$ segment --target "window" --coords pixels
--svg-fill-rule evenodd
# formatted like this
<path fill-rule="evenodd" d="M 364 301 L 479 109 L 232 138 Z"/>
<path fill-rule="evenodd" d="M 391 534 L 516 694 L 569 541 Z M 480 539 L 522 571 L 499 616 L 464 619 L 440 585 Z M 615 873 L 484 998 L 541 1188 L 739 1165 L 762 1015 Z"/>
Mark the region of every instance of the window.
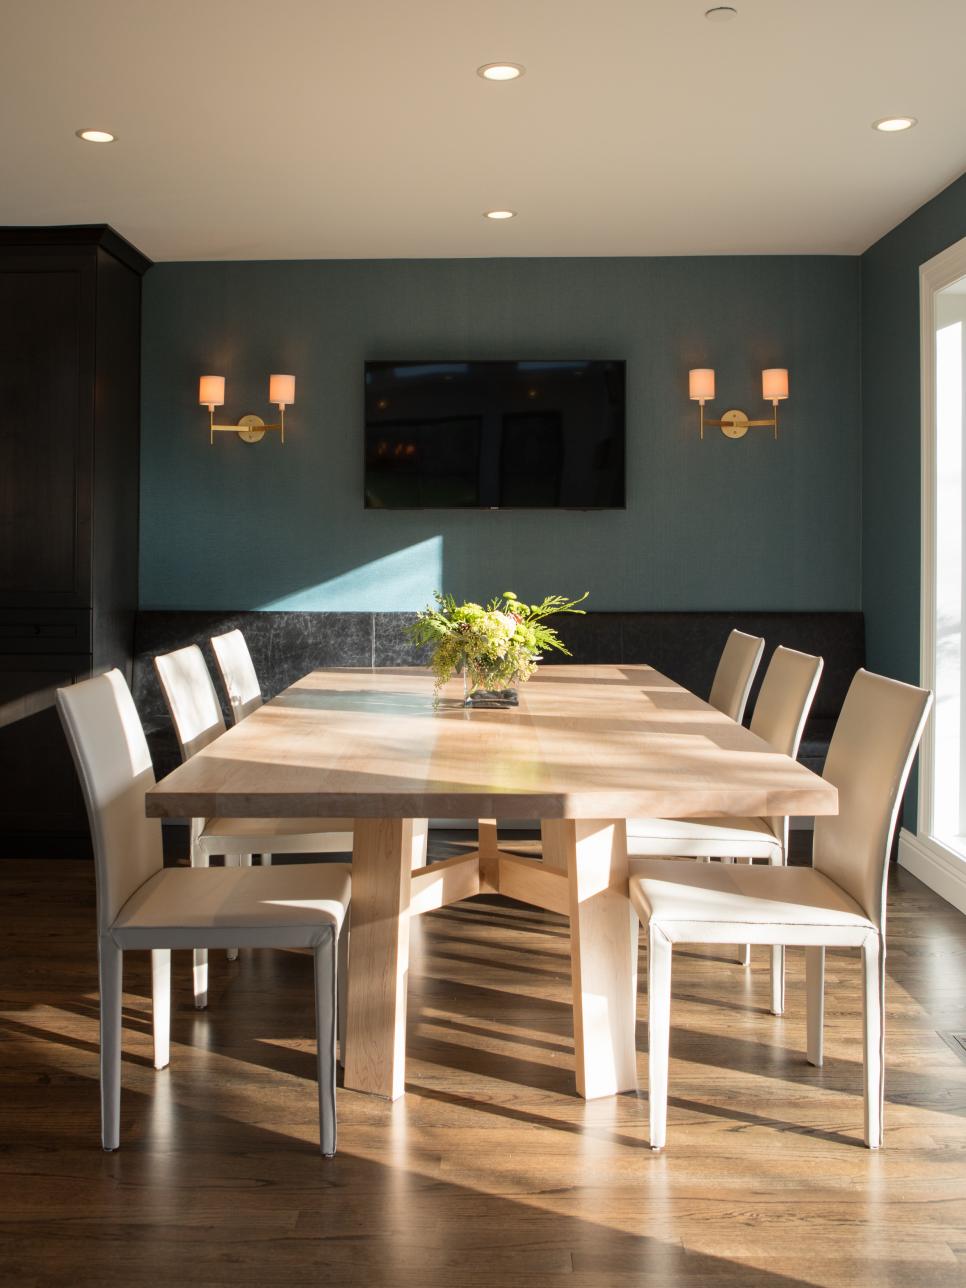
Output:
<path fill-rule="evenodd" d="M 920 763 L 918 835 L 901 860 L 942 895 L 961 907 L 966 899 L 966 613 L 966 481 L 963 468 L 966 451 L 966 239 L 921 267 L 922 465 L 922 680 L 935 694 L 935 708 L 924 739 Z"/>

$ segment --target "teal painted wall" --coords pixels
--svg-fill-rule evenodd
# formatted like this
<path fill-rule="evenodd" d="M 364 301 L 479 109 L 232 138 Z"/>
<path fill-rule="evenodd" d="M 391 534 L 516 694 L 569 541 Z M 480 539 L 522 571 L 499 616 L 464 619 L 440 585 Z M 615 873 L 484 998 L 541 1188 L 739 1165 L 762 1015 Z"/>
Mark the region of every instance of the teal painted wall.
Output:
<path fill-rule="evenodd" d="M 865 614 L 869 667 L 910 682 L 918 682 L 920 671 L 920 387 L 919 266 L 966 235 L 966 179 L 964 175 L 867 250 L 862 258 L 863 516 L 862 604 Z M 905 825 L 914 829 L 916 814 L 915 782 L 911 784 L 906 799 Z"/>
<path fill-rule="evenodd" d="M 966 179 L 965 175 L 867 250 L 862 259 L 863 333 L 862 356 L 863 404 L 863 606 L 866 616 L 869 666 L 914 683 L 919 679 L 920 555 L 920 379 L 919 268 L 923 263 L 966 235 Z"/>
<path fill-rule="evenodd" d="M 141 604 L 147 608 L 413 609 L 424 605 L 437 585 L 475 599 L 510 587 L 523 597 L 591 589 L 594 609 L 853 609 L 860 606 L 860 279 L 858 258 L 755 257 L 161 264 L 150 269 L 144 283 L 141 529 Z M 379 513 L 362 509 L 362 363 L 378 358 L 623 357 L 628 363 L 627 511 L 607 513 Z M 699 442 L 696 407 L 687 400 L 687 370 L 714 365 L 719 394 L 711 415 L 735 406 L 761 416 L 760 369 L 788 366 L 792 393 L 777 445 L 765 430 L 733 443 L 714 430 Z M 268 419 L 267 381 L 270 371 L 292 371 L 299 381 L 283 449 L 274 436 L 253 447 L 225 434 L 211 448 L 196 394 L 199 373 L 224 373 L 229 380 L 225 420 L 253 411 Z"/>

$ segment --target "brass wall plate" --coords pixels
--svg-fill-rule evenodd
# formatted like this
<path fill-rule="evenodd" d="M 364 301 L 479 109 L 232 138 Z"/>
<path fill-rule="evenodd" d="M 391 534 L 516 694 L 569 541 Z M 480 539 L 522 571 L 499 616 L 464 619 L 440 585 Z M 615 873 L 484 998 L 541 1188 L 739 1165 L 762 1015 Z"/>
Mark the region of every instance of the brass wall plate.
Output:
<path fill-rule="evenodd" d="M 740 439 L 747 434 L 749 426 L 749 417 L 742 411 L 738 409 L 732 409 L 722 414 L 720 426 L 723 434 L 732 439 Z"/>
<path fill-rule="evenodd" d="M 250 414 L 242 417 L 238 422 L 239 426 L 238 435 L 244 442 L 253 443 L 260 441 L 264 437 L 265 431 L 262 427 L 265 423 L 263 419 L 256 415 Z"/>

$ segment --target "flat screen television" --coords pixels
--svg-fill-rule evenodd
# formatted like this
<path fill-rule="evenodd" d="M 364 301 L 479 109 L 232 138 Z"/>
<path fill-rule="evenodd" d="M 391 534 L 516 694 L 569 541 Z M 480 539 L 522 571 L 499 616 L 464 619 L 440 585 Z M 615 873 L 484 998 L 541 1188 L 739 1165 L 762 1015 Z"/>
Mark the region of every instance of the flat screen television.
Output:
<path fill-rule="evenodd" d="M 372 361 L 365 363 L 365 507 L 372 509 L 412 509 L 435 508 L 498 509 L 533 508 L 618 509 L 625 507 L 625 362 L 617 360 L 448 361 Z"/>

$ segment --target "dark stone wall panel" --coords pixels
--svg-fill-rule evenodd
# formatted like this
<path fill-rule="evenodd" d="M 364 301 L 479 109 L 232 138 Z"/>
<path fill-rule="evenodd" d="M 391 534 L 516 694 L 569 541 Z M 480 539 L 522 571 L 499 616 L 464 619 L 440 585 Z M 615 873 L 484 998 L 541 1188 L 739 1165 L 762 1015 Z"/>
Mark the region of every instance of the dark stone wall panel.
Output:
<path fill-rule="evenodd" d="M 863 614 L 856 612 L 627 612 L 561 616 L 554 623 L 576 662 L 634 665 L 647 662 L 696 693 L 707 694 L 728 632 L 735 627 L 766 638 L 765 656 L 752 691 L 751 710 L 772 651 L 780 644 L 823 656 L 825 668 L 801 755 L 810 768 L 821 769 L 831 732 L 853 674 L 865 662 Z M 415 647 L 405 635 L 405 626 L 414 620 L 414 613 L 264 611 L 218 612 L 157 610 L 137 614 L 133 693 L 148 732 L 159 776 L 178 764 L 177 748 L 152 665 L 154 656 L 195 642 L 202 648 L 220 691 L 209 637 L 237 628 L 245 634 L 266 700 L 317 667 L 382 667 L 426 664 L 428 650 Z M 550 665 L 572 660 L 553 652 L 544 659 Z M 226 717 L 231 718 L 221 694 Z"/>

